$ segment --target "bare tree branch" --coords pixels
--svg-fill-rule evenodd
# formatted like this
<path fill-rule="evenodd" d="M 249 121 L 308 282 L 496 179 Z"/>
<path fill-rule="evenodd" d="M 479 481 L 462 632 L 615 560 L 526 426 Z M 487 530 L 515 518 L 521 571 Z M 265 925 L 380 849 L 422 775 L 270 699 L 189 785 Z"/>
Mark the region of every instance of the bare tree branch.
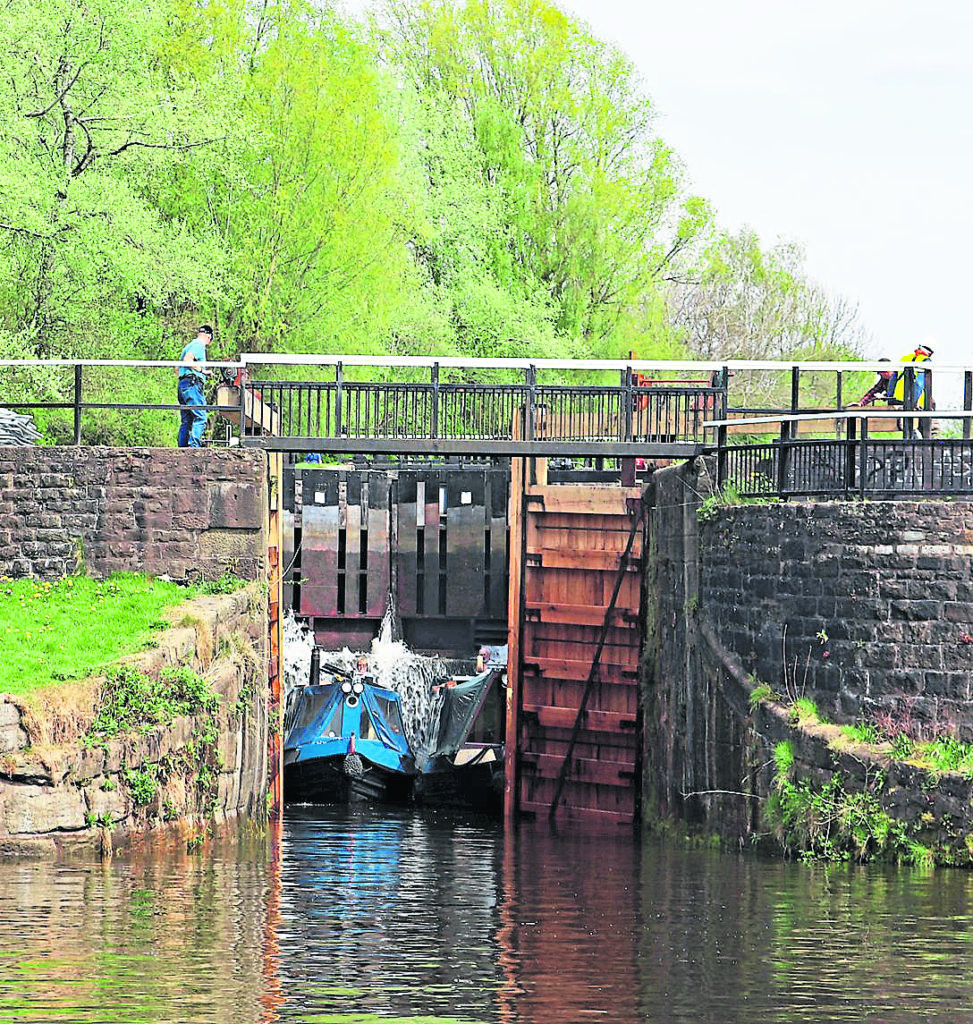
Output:
<path fill-rule="evenodd" d="M 224 140 L 225 136 L 189 143 L 180 144 L 168 143 L 153 143 L 136 140 L 131 140 L 113 150 L 107 151 L 103 155 L 107 157 L 116 156 L 128 149 L 135 147 L 176 151 L 185 151 L 210 145 Z"/>

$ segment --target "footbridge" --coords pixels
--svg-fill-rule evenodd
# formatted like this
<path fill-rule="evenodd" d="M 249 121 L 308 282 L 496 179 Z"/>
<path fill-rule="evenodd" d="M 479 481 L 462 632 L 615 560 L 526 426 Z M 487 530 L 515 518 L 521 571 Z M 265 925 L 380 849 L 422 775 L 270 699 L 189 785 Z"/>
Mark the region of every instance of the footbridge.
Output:
<path fill-rule="evenodd" d="M 233 421 L 260 427 L 243 431 L 242 443 L 272 451 L 419 456 L 521 456 L 623 458 L 691 457 L 703 450 L 707 422 L 717 420 L 728 412 L 724 368 L 688 363 L 657 364 L 600 361 L 423 359 L 414 357 L 389 357 L 380 361 L 364 357 L 325 357 L 313 363 L 305 357 L 276 357 L 261 364 L 259 356 L 247 354 L 240 378 L 222 392 L 223 403 L 240 406 L 229 414 Z"/>

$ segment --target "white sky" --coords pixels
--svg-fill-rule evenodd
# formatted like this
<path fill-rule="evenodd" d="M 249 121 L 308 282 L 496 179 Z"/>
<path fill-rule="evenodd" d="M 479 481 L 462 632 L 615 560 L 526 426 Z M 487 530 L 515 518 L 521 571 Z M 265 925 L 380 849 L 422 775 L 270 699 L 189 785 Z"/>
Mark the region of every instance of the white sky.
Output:
<path fill-rule="evenodd" d="M 808 274 L 828 291 L 858 305 L 862 322 L 873 337 L 867 356 L 898 359 L 923 340 L 932 344 L 940 364 L 973 363 L 973 311 L 969 307 L 973 221 L 973 5 L 967 0 L 736 0 L 678 0 L 652 4 L 633 0 L 557 0 L 564 11 L 588 23 L 596 37 L 617 44 L 638 66 L 659 113 L 656 130 L 682 157 L 693 190 L 711 201 L 723 228 L 754 227 L 766 246 L 785 238 L 806 248 Z"/>

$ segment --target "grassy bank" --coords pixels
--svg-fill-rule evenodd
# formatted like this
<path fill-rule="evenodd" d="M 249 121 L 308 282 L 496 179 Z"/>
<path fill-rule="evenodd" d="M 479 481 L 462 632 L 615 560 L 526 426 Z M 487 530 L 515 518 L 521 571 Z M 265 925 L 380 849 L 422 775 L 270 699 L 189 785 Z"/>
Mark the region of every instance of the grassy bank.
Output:
<path fill-rule="evenodd" d="M 98 672 L 120 656 L 156 645 L 154 632 L 169 625 L 161 619 L 162 611 L 199 593 L 199 589 L 180 586 L 175 583 L 132 574 L 117 574 L 104 581 L 74 576 L 54 581 L 0 579 L 0 692 L 23 694 L 58 681 L 80 679 Z"/>

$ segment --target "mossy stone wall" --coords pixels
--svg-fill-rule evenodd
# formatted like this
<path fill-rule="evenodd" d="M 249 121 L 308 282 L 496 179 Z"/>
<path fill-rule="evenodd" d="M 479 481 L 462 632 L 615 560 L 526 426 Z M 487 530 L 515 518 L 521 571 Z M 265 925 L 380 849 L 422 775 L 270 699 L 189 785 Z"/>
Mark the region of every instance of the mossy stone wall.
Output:
<path fill-rule="evenodd" d="M 260 823 L 266 817 L 268 732 L 266 650 L 266 594 L 259 583 L 230 594 L 197 598 L 166 613 L 174 627 L 160 634 L 160 646 L 120 660 L 147 675 L 157 675 L 167 666 L 186 665 L 205 679 L 220 699 L 216 715 L 181 716 L 168 723 L 119 734 L 102 742 L 83 741 L 98 706 L 99 680 L 72 689 L 69 703 L 57 686 L 22 698 L 0 697 L 0 854 L 47 857 L 88 848 L 116 851 L 154 831 L 165 829 L 179 838 L 203 838 L 222 822 L 237 819 Z M 139 779 L 153 779 L 152 786 L 140 791 Z"/>

